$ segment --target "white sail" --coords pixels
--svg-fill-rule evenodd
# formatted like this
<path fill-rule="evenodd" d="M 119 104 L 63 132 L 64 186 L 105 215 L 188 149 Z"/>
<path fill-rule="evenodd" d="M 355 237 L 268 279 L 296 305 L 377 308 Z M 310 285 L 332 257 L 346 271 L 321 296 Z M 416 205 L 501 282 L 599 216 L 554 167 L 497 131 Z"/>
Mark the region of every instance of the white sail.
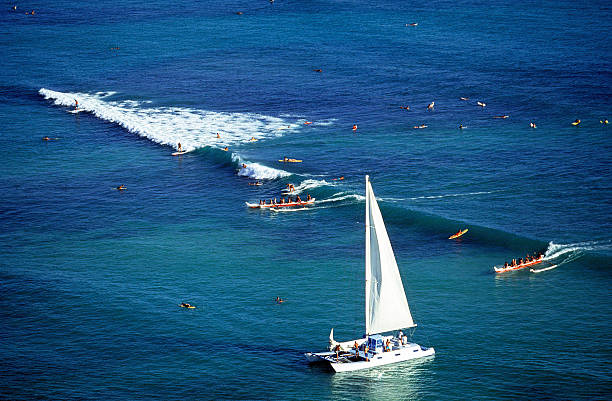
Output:
<path fill-rule="evenodd" d="M 407 328 L 416 326 L 412 318 L 395 258 L 382 216 L 369 180 L 366 175 L 366 245 L 365 272 L 366 276 L 365 295 L 366 331 L 367 335 Z"/>

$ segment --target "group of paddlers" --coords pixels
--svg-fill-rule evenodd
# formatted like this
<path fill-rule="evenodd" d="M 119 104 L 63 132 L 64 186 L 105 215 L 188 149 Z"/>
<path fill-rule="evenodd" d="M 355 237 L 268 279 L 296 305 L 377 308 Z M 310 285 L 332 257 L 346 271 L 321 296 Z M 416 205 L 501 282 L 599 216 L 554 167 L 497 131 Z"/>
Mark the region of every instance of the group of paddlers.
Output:
<path fill-rule="evenodd" d="M 277 198 L 271 199 L 267 201 L 265 200 L 261 200 L 259 201 L 259 205 L 279 205 L 288 204 L 308 202 L 311 201 L 312 197 L 308 194 L 306 199 L 302 200 L 299 195 L 297 195 L 294 200 L 291 196 L 288 196 L 285 200 L 285 197 L 282 197 L 279 202 L 278 200 L 277 202 Z"/>
<path fill-rule="evenodd" d="M 514 267 L 529 263 L 540 260 L 544 257 L 543 253 L 539 252 L 539 253 L 536 254 L 535 252 L 533 256 L 530 256 L 528 253 L 525 258 L 514 259 L 509 263 L 506 261 L 504 265 L 504 268 Z"/>

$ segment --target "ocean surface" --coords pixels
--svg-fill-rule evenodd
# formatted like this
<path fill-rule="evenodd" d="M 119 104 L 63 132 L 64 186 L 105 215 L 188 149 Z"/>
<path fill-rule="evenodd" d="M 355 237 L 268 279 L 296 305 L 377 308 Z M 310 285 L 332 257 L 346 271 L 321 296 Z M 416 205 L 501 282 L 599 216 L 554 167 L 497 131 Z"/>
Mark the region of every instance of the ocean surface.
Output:
<path fill-rule="evenodd" d="M 0 12 L 0 149 L 0 399 L 71 400 L 307 399 L 312 400 L 609 399 L 612 393 L 612 126 L 603 123 L 612 116 L 612 5 L 607 1 L 443 1 L 431 2 L 350 0 L 108 1 L 5 1 Z M 369 174 L 389 232 L 415 322 L 413 341 L 437 349 L 434 357 L 354 373 L 338 374 L 304 361 L 303 352 L 325 350 L 332 326 L 337 340 L 352 340 L 364 333 L 364 175 Z M 276 198 L 288 183 L 318 200 L 312 209 L 275 212 L 248 209 L 244 203 Z M 494 274 L 492 267 L 537 251 L 545 253 L 547 271 Z M 470 231 L 455 241 L 446 238 L 463 227 Z M 279 163 L 283 157 L 301 159 L 302 163 Z M 172 157 L 180 143 L 189 153 Z M 181 302 L 191 302 L 197 309 L 179 308 Z"/>

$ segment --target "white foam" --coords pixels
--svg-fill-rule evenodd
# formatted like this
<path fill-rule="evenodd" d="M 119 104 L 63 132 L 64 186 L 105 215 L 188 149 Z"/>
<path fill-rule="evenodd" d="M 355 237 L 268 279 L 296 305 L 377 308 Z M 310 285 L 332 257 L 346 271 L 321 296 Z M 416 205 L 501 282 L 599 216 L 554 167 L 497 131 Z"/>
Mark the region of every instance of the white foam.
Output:
<path fill-rule="evenodd" d="M 129 131 L 158 143 L 176 148 L 180 142 L 183 148 L 188 151 L 207 146 L 218 148 L 248 142 L 251 138 L 262 139 L 279 136 L 301 129 L 303 126 L 287 119 L 252 113 L 230 113 L 216 112 L 180 107 L 155 107 L 145 106 L 148 102 L 131 100 L 113 101 L 106 98 L 116 94 L 115 92 L 98 92 L 94 94 L 80 93 L 63 93 L 42 88 L 38 92 L 47 99 L 52 99 L 55 105 L 70 107 L 75 106 L 75 98 L 79 103 L 79 108 L 101 119 L 115 123 Z M 220 133 L 220 138 L 216 138 L 216 133 Z"/>

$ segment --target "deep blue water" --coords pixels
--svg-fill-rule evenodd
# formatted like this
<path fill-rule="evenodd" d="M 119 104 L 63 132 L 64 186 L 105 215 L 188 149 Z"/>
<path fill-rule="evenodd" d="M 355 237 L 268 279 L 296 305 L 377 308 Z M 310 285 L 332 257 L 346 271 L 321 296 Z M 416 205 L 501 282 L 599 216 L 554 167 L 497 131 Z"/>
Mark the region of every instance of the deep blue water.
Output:
<path fill-rule="evenodd" d="M 15 12 L 7 2 L 0 14 L 0 147 L 5 151 L 0 176 L 0 398 L 13 399 L 605 399 L 612 393 L 611 340 L 612 199 L 610 126 L 599 122 L 612 116 L 611 8 L 608 2 L 531 1 L 507 2 L 304 1 L 148 2 L 19 2 Z M 332 326 L 338 339 L 350 339 L 363 333 L 364 174 L 371 176 L 395 251 L 417 327 L 413 340 L 436 349 L 436 357 L 352 374 L 334 374 L 305 362 L 302 353 L 324 349 Z M 243 202 L 277 197 L 288 182 L 320 201 L 310 210 L 283 213 L 248 210 Z M 541 249 L 554 269 L 537 274 L 526 271 L 494 275 L 491 266 Z M 191 152 L 179 158 L 170 156 L 179 142 Z M 470 231 L 458 241 L 446 239 L 463 226 Z M 285 156 L 304 160 L 297 165 L 277 162 Z M 183 300 L 198 306 L 193 311 L 177 307 Z M 83 112 L 70 113 L 76 98 Z M 287 299 L 281 306 L 274 303 L 276 295 Z M 259 179 L 261 187 L 246 185 Z"/>

